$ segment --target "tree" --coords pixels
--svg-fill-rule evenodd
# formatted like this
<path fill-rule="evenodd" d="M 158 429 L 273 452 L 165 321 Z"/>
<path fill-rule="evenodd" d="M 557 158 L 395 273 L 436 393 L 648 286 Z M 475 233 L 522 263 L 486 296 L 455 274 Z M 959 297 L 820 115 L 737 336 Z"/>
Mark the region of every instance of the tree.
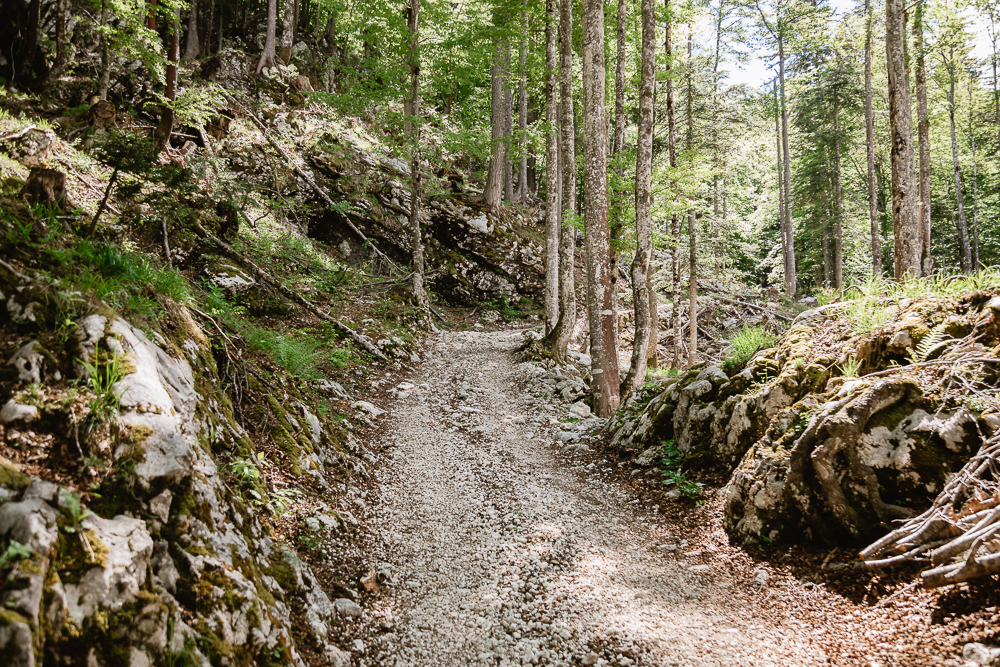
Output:
<path fill-rule="evenodd" d="M 672 48 L 672 33 L 673 17 L 670 0 L 664 0 L 666 17 L 665 36 L 665 57 L 667 73 L 666 80 L 666 109 L 668 129 L 668 148 L 669 164 L 673 180 L 670 188 L 675 197 L 679 197 L 676 176 L 677 162 L 676 139 L 676 122 L 673 90 L 674 70 L 674 62 Z M 670 222 L 671 266 L 671 276 L 673 347 L 674 352 L 671 362 L 671 368 L 678 368 L 680 364 L 680 354 L 682 346 L 682 337 L 680 319 L 680 230 L 679 216 L 676 212 L 672 212 Z"/>
<path fill-rule="evenodd" d="M 885 0 L 886 12 L 886 45 L 889 92 L 891 143 L 890 157 L 891 161 L 892 214 L 894 233 L 894 277 L 899 281 L 921 274 L 921 240 L 918 211 L 918 193 L 915 171 L 910 90 L 906 52 L 906 36 L 904 12 L 904 0 Z"/>
<path fill-rule="evenodd" d="M 425 311 L 429 310 L 429 302 L 424 286 L 424 263 L 419 216 L 420 212 L 421 181 L 420 174 L 420 96 L 419 78 L 420 70 L 419 20 L 420 0 L 411 0 L 408 15 L 410 79 L 411 77 L 408 126 L 411 148 L 410 170 L 411 174 L 411 204 L 409 217 L 413 263 L 412 288 L 417 307 Z"/>
<path fill-rule="evenodd" d="M 264 47 L 256 68 L 256 72 L 260 72 L 264 67 L 268 67 L 272 68 L 276 66 L 275 34 L 276 24 L 277 0 L 268 0 L 267 9 L 267 17 L 265 43 Z"/>
<path fill-rule="evenodd" d="M 755 5 L 761 18 L 761 25 L 776 43 L 779 63 L 778 82 L 780 100 L 779 109 L 781 124 L 781 132 L 783 171 L 783 191 L 780 196 L 784 199 L 782 223 L 782 240 L 785 293 L 789 296 L 793 296 L 797 289 L 793 223 L 791 207 L 791 164 L 788 133 L 788 110 L 786 102 L 785 79 L 785 34 L 792 22 L 782 0 L 777 0 L 774 6 L 774 19 L 769 21 L 759 0 L 755 0 Z"/>
<path fill-rule="evenodd" d="M 575 133 L 573 109 L 572 48 L 572 6 L 572 0 L 560 0 L 560 22 L 559 27 L 560 49 L 560 114 L 561 118 L 560 157 L 562 186 L 561 195 L 561 228 L 559 244 L 559 319 L 545 342 L 557 360 L 565 361 L 569 342 L 576 324 L 576 305 L 574 272 L 576 237 L 576 180 Z"/>
<path fill-rule="evenodd" d="M 632 264 L 631 277 L 634 299 L 635 331 L 630 368 L 621 385 L 621 395 L 626 395 L 645 380 L 648 352 L 653 326 L 651 308 L 649 276 L 652 253 L 652 172 L 655 78 L 655 14 L 652 0 L 641 0 L 641 15 L 642 31 L 638 131 L 636 162 L 636 190 L 635 197 L 636 219 L 636 252 Z"/>
<path fill-rule="evenodd" d="M 689 259 L 689 328 L 690 342 L 688 352 L 688 369 L 696 363 L 697 353 L 698 331 L 697 319 L 698 315 L 697 300 L 698 291 L 697 282 L 697 273 L 696 212 L 693 206 L 688 211 Z M 689 158 L 693 163 L 694 139 L 694 126 L 693 103 L 694 92 L 692 72 L 693 32 L 693 26 L 691 24 L 688 35 L 688 60 L 686 73 L 687 81 L 687 93 L 686 106 L 687 126 L 686 147 Z"/>
<path fill-rule="evenodd" d="M 955 117 L 957 105 L 955 95 L 956 82 L 958 74 L 956 65 L 955 46 L 948 47 L 946 56 L 943 49 L 941 55 L 947 76 L 948 96 L 948 109 L 952 152 L 954 185 L 957 205 L 958 215 L 956 223 L 959 238 L 960 264 L 962 273 L 970 273 L 973 269 L 972 254 L 964 203 L 963 188 L 959 157 Z"/>
<path fill-rule="evenodd" d="M 584 222 L 586 242 L 588 307 L 591 332 L 592 382 L 595 412 L 599 417 L 609 417 L 618 409 L 620 381 L 616 346 L 616 323 L 614 313 L 614 300 L 609 273 L 610 239 L 607 216 L 607 121 L 605 113 L 605 78 L 604 9 L 602 0 L 583 0 L 582 26 L 583 32 L 582 66 L 584 158 Z"/>
<path fill-rule="evenodd" d="M 519 52 L 520 63 L 518 82 L 518 129 L 517 142 L 519 149 L 517 186 L 511 203 L 523 203 L 527 197 L 528 166 L 525 136 L 527 128 L 527 70 L 528 38 L 528 23 L 525 8 L 522 13 L 522 34 Z"/>
<path fill-rule="evenodd" d="M 167 101 L 162 111 L 156 134 L 155 147 L 158 153 L 168 146 L 174 125 L 175 115 L 173 104 L 176 100 L 176 90 L 177 64 L 179 60 L 179 44 L 178 37 L 180 30 L 177 18 L 179 14 L 175 13 L 174 20 L 170 26 L 170 33 L 168 51 L 168 65 L 166 71 L 166 85 L 165 96 Z"/>
<path fill-rule="evenodd" d="M 548 127 L 546 133 L 546 178 L 545 257 L 546 277 L 545 300 L 546 334 L 554 330 L 559 318 L 559 239 L 561 218 L 559 148 L 558 139 L 558 45 L 559 0 L 546 0 L 546 33 L 545 110 Z"/>
<path fill-rule="evenodd" d="M 915 78 L 915 91 L 917 99 L 918 124 L 920 215 L 921 265 L 922 275 L 927 276 L 931 274 L 933 267 L 933 261 L 931 255 L 931 192 L 930 188 L 931 170 L 930 133 L 930 121 L 928 113 L 927 92 L 923 27 L 924 3 L 920 0 L 916 6 L 913 29 L 914 41 L 914 49 L 916 53 Z"/>
<path fill-rule="evenodd" d="M 484 203 L 491 209 L 495 209 L 500 205 L 503 193 L 504 171 L 506 163 L 506 155 L 504 139 L 505 113 L 505 98 L 503 68 L 504 40 L 498 37 L 495 42 L 491 72 L 490 120 L 491 124 L 491 157 L 483 195 Z M 494 29 L 499 29 L 502 24 L 500 4 L 497 0 L 493 10 Z"/>
<path fill-rule="evenodd" d="M 190 0 L 190 9 L 188 21 L 188 30 L 185 45 L 185 49 L 183 57 L 184 60 L 194 60 L 198 58 L 201 50 L 198 32 L 198 4 L 197 0 Z"/>
<path fill-rule="evenodd" d="M 865 71 L 864 75 L 865 97 L 866 148 L 868 197 L 873 265 L 873 276 L 877 278 L 882 275 L 881 248 L 877 203 L 875 160 L 875 143 L 871 63 L 872 59 L 872 49 L 871 45 L 872 31 L 872 16 L 870 6 L 870 0 L 865 0 L 865 16 L 866 20 L 865 37 Z"/>
<path fill-rule="evenodd" d="M 295 11 L 296 5 L 295 0 L 284 0 L 284 7 L 282 19 L 282 29 L 280 45 L 277 51 L 277 57 L 286 65 L 291 62 L 291 57 L 294 38 Z M 411 5 L 410 13 L 412 14 L 413 10 Z"/>

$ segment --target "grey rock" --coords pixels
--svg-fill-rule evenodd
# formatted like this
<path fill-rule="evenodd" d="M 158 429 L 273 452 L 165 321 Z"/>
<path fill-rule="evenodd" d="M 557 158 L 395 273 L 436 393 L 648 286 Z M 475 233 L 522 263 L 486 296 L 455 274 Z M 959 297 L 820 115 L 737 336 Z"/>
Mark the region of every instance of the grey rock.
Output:
<path fill-rule="evenodd" d="M 163 491 L 149 500 L 149 509 L 151 513 L 159 518 L 162 522 L 166 523 L 169 518 L 169 512 L 172 500 L 172 493 L 168 488 Z"/>
<path fill-rule="evenodd" d="M 571 415 L 580 419 L 585 419 L 591 416 L 591 410 L 589 406 L 581 402 L 577 402 L 570 406 L 569 411 Z"/>
<path fill-rule="evenodd" d="M 36 341 L 31 341 L 19 349 L 10 359 L 7 363 L 17 369 L 19 382 L 32 383 L 42 383 L 43 373 L 45 361 L 45 357 L 41 352 L 41 345 Z"/>
<path fill-rule="evenodd" d="M 10 399 L 0 410 L 0 422 L 7 424 L 15 422 L 19 422 L 30 423 L 39 417 L 39 411 L 37 407 L 17 403 L 14 399 Z"/>
<path fill-rule="evenodd" d="M 338 598 L 333 603 L 337 613 L 342 616 L 350 618 L 360 618 L 363 612 L 362 607 L 350 599 L 344 598 Z"/>
<path fill-rule="evenodd" d="M 327 661 L 329 667 L 349 667 L 351 662 L 351 655 L 332 645 L 327 645 L 324 649 L 324 657 Z"/>
<path fill-rule="evenodd" d="M 357 401 L 351 404 L 351 407 L 362 411 L 374 418 L 382 415 L 386 413 L 386 411 L 379 408 L 370 402 L 366 401 Z"/>
<path fill-rule="evenodd" d="M 222 260 L 205 268 L 204 271 L 209 283 L 232 295 L 243 294 L 257 285 L 256 280 L 247 272 L 233 262 L 226 260 Z"/>
<path fill-rule="evenodd" d="M 562 431 L 556 434 L 555 439 L 558 442 L 569 442 L 575 440 L 580 437 L 579 433 L 568 431 Z"/>
<path fill-rule="evenodd" d="M 28 624 L 18 621 L 5 623 L 0 620 L 0 656 L 4 657 L 6 667 L 35 667 L 36 665 L 33 648 L 33 639 L 31 629 Z"/>
<path fill-rule="evenodd" d="M 643 451 L 634 461 L 636 465 L 645 467 L 652 465 L 657 462 L 659 458 L 662 458 L 662 447 L 654 446 Z"/>
<path fill-rule="evenodd" d="M 980 643 L 968 643 L 964 645 L 962 655 L 963 659 L 975 665 L 993 665 L 1000 657 L 1000 648 L 990 647 Z"/>

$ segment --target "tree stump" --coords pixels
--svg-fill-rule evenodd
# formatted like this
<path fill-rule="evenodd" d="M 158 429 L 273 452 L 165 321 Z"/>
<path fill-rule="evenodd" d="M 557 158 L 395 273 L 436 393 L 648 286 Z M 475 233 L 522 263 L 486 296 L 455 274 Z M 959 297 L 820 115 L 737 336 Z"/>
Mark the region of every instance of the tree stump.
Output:
<path fill-rule="evenodd" d="M 32 127 L 24 131 L 20 132 L 3 140 L 7 151 L 11 157 L 28 168 L 43 167 L 48 161 L 55 146 L 56 136 L 53 132 Z"/>
<path fill-rule="evenodd" d="M 66 177 L 64 173 L 54 169 L 42 167 L 32 167 L 28 177 L 18 195 L 30 203 L 41 203 L 46 205 L 50 208 L 58 208 L 64 210 L 70 209 L 72 205 L 65 188 Z"/>

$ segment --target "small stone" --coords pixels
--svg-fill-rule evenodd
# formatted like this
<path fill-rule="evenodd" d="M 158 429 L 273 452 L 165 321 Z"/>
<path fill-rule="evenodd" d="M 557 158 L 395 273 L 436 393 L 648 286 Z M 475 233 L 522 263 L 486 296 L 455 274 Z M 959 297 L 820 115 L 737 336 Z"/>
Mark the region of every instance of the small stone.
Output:
<path fill-rule="evenodd" d="M 352 644 L 353 650 L 359 653 L 364 654 L 366 649 L 364 642 L 360 639 L 355 639 Z"/>
<path fill-rule="evenodd" d="M 754 579 L 758 585 L 762 586 L 767 585 L 769 578 L 769 573 L 764 568 L 760 568 L 754 571 Z"/>
<path fill-rule="evenodd" d="M 992 648 L 980 643 L 967 643 L 963 648 L 963 659 L 976 665 L 991 665 L 998 658 L 1000 658 L 1000 648 Z"/>
<path fill-rule="evenodd" d="M 366 413 L 372 417 L 378 417 L 386 413 L 386 411 L 379 408 L 373 404 L 367 401 L 357 401 L 351 404 L 352 408 L 360 410 Z"/>
<path fill-rule="evenodd" d="M 555 437 L 556 442 L 569 442 L 574 440 L 578 438 L 579 434 L 574 432 L 564 431 L 560 431 Z"/>
<path fill-rule="evenodd" d="M 585 419 L 591 416 L 591 410 L 589 406 L 581 402 L 577 402 L 570 406 L 569 411 L 571 415 L 580 419 Z"/>
<path fill-rule="evenodd" d="M 38 418 L 39 414 L 38 408 L 34 406 L 24 405 L 17 403 L 14 399 L 10 399 L 0 410 L 0 422 L 6 424 L 18 421 L 29 423 Z"/>
<path fill-rule="evenodd" d="M 581 664 L 589 666 L 598 664 L 599 657 L 596 653 L 590 652 L 581 660 Z"/>
<path fill-rule="evenodd" d="M 361 618 L 363 610 L 360 605 L 353 601 L 346 598 L 338 598 L 334 603 L 337 613 L 343 616 L 351 618 Z"/>
<path fill-rule="evenodd" d="M 172 494 L 170 490 L 166 489 L 149 501 L 149 506 L 150 512 L 159 518 L 162 522 L 166 523 L 169 518 L 169 512 L 172 500 Z"/>
<path fill-rule="evenodd" d="M 349 667 L 351 662 L 351 658 L 349 654 L 332 645 L 327 645 L 324 649 L 324 656 L 328 663 L 329 667 Z"/>

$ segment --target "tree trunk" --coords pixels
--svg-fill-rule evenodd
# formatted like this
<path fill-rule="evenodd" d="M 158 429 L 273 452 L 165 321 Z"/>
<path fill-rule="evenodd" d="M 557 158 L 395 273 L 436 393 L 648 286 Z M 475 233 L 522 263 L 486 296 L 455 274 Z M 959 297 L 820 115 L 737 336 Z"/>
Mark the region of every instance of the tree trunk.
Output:
<path fill-rule="evenodd" d="M 956 105 L 955 100 L 955 82 L 957 75 L 954 57 L 954 48 L 951 48 L 947 67 L 950 81 L 948 93 L 950 131 L 954 172 L 954 182 L 958 214 L 957 225 L 960 247 L 961 271 L 968 274 L 973 269 L 971 248 L 965 211 L 960 165 L 958 154 L 957 138 L 955 118 Z"/>
<path fill-rule="evenodd" d="M 824 218 L 821 223 L 821 237 L 823 260 L 822 275 L 823 287 L 829 287 L 832 285 L 832 265 L 830 249 L 830 232 L 828 220 Z"/>
<path fill-rule="evenodd" d="M 969 116 L 969 132 L 973 165 L 973 209 L 972 248 L 973 270 L 977 271 L 981 268 L 979 250 L 978 219 L 979 200 L 978 183 L 978 164 L 976 151 L 975 130 L 973 123 L 973 105 L 970 103 Z M 973 99 L 972 80 L 970 77 L 970 100 Z"/>
<path fill-rule="evenodd" d="M 502 68 L 503 46 L 502 40 L 498 40 L 495 47 L 491 71 L 491 158 L 483 195 L 485 205 L 491 209 L 495 209 L 500 205 L 502 196 L 505 155 L 503 139 L 504 123 L 504 90 Z M 501 20 L 499 4 L 494 9 L 493 19 L 495 27 L 499 28 Z"/>
<path fill-rule="evenodd" d="M 527 76 L 528 27 L 526 11 L 522 17 L 523 29 L 520 47 L 519 87 L 518 96 L 519 103 L 518 114 L 518 137 L 517 142 L 520 149 L 517 184 L 514 194 L 514 202 L 519 203 L 526 201 L 528 189 L 528 166 L 526 145 L 527 113 L 528 107 L 526 82 Z"/>
<path fill-rule="evenodd" d="M 100 14 L 99 23 L 101 30 L 99 40 L 99 46 L 101 61 L 101 65 L 99 85 L 99 96 L 101 100 L 107 100 L 107 95 L 109 87 L 110 71 L 110 57 L 108 39 L 105 30 L 108 19 L 108 0 L 102 0 Z"/>
<path fill-rule="evenodd" d="M 582 29 L 583 41 L 582 60 L 584 159 L 584 219 L 586 242 L 588 310 L 591 330 L 592 384 L 595 412 L 600 418 L 608 418 L 617 410 L 620 399 L 619 390 L 620 382 L 616 343 L 616 323 L 609 271 L 610 249 L 610 235 L 607 218 L 607 122 L 605 112 L 605 78 L 604 9 L 602 0 L 583 0 Z"/>
<path fill-rule="evenodd" d="M 411 196 L 410 219 L 411 244 L 413 259 L 413 269 L 412 288 L 417 307 L 423 310 L 429 310 L 429 302 L 424 286 L 424 263 L 419 216 L 421 203 L 420 170 L 420 96 L 419 82 L 420 64 L 419 39 L 419 20 L 420 0 L 410 0 L 408 23 L 410 41 L 409 51 L 411 87 L 409 105 L 411 118 L 406 122 L 411 144 Z"/>
<path fill-rule="evenodd" d="M 208 15 L 206 21 L 206 28 L 202 37 L 204 46 L 203 50 L 203 54 L 207 56 L 212 54 L 212 40 L 214 28 L 214 24 L 215 8 L 216 4 L 215 0 L 209 0 L 209 6 Z"/>
<path fill-rule="evenodd" d="M 652 327 L 649 277 L 652 254 L 652 160 L 655 90 L 655 13 L 652 0 L 641 0 L 641 20 L 642 26 L 638 131 L 636 162 L 636 251 L 631 270 L 634 304 L 635 330 L 630 368 L 621 385 L 620 393 L 623 397 L 645 381 L 648 354 Z"/>
<path fill-rule="evenodd" d="M 510 44 L 504 38 L 503 71 L 503 85 L 504 95 L 503 99 L 504 121 L 503 140 L 505 144 L 504 177 L 504 197 L 510 204 L 514 202 L 512 151 L 513 143 L 512 139 L 513 121 L 513 91 L 511 86 L 510 51 Z"/>
<path fill-rule="evenodd" d="M 841 155 L 841 145 L 838 100 L 835 96 L 834 103 L 835 160 L 835 207 L 834 230 L 834 285 L 838 291 L 844 289 L 843 276 L 843 201 Z"/>
<path fill-rule="evenodd" d="M 775 106 L 775 122 L 777 161 L 777 180 L 779 224 L 784 262 L 782 270 L 787 270 L 787 259 L 785 255 L 785 249 L 788 244 L 785 209 L 787 204 L 784 195 L 784 165 L 782 147 L 781 116 L 781 106 L 778 91 L 778 79 L 776 78 L 772 81 Z"/>
<path fill-rule="evenodd" d="M 697 304 L 697 266 L 696 243 L 696 214 L 694 208 L 688 210 L 689 260 L 689 326 L 690 340 L 687 367 L 691 367 L 696 363 L 698 335 L 697 317 L 698 313 Z M 694 142 L 693 99 L 694 92 L 692 76 L 693 62 L 692 54 L 693 50 L 693 25 L 690 25 L 688 37 L 687 98 L 687 138 L 686 136 L 688 156 L 693 156 Z"/>
<path fill-rule="evenodd" d="M 779 54 L 779 72 L 780 106 L 782 129 L 782 135 L 784 183 L 784 217 L 783 221 L 785 245 L 784 250 L 784 268 L 785 272 L 784 281 L 786 294 L 791 298 L 796 293 L 797 287 L 794 242 L 794 231 L 791 206 L 791 186 L 790 155 L 788 129 L 788 112 L 785 99 L 785 59 L 783 38 L 779 24 L 777 39 Z"/>
<path fill-rule="evenodd" d="M 185 60 L 196 60 L 200 54 L 200 42 L 198 32 L 198 4 L 197 0 L 190 0 L 190 11 L 188 21 L 188 27 L 183 58 Z"/>
<path fill-rule="evenodd" d="M 175 13 L 175 19 L 172 26 L 168 46 L 168 64 L 166 70 L 166 85 L 165 96 L 168 102 L 163 109 L 157 131 L 155 144 L 156 150 L 161 151 L 168 146 L 174 122 L 175 113 L 173 107 L 173 103 L 176 99 L 176 88 L 177 66 L 179 59 L 179 35 L 180 29 L 178 19 L 178 9 Z"/>
<path fill-rule="evenodd" d="M 872 18 L 870 7 L 870 0 L 865 0 L 866 29 L 865 52 L 865 72 L 864 76 L 865 94 L 866 138 L 866 147 L 868 182 L 868 192 L 871 242 L 873 261 L 873 277 L 877 278 L 882 275 L 881 246 L 877 205 L 874 134 L 873 100 L 871 74 L 872 48 L 871 44 Z"/>
<path fill-rule="evenodd" d="M 576 324 L 576 303 L 574 274 L 576 235 L 575 219 L 576 215 L 576 183 L 575 130 L 573 105 L 572 56 L 572 12 L 573 0 L 560 0 L 560 19 L 559 28 L 560 50 L 560 127 L 561 211 L 561 231 L 559 245 L 559 318 L 549 337 L 552 354 L 557 360 L 565 361 L 568 346 Z"/>
<path fill-rule="evenodd" d="M 282 30 L 280 43 L 276 54 L 279 60 L 286 65 L 290 63 L 294 36 L 295 0 L 284 0 L 284 4 L 282 20 Z"/>
<path fill-rule="evenodd" d="M 675 109 L 673 92 L 672 11 L 669 0 L 664 0 L 666 20 L 665 33 L 665 66 L 667 71 L 666 84 L 666 107 L 668 130 L 668 152 L 671 171 L 671 188 L 675 198 L 679 197 L 675 171 L 677 166 Z M 673 333 L 673 353 L 670 367 L 675 369 L 679 367 L 682 336 L 680 322 L 680 231 L 679 216 L 672 212 L 670 223 L 671 265 L 671 286 L 672 306 L 671 325 Z"/>
<path fill-rule="evenodd" d="M 894 277 L 899 281 L 921 274 L 921 240 L 918 201 L 919 195 L 915 170 L 910 91 L 907 69 L 904 0 L 886 0 L 886 44 L 889 93 L 891 144 L 892 206 L 894 234 Z"/>
<path fill-rule="evenodd" d="M 621 154 L 624 144 L 625 117 L 624 106 L 625 79 L 624 75 L 625 61 L 625 27 L 627 15 L 625 0 L 618 0 L 616 22 L 615 93 L 615 114 L 611 144 L 611 159 L 615 182 L 610 188 L 609 215 L 609 224 L 611 244 L 611 259 L 609 271 L 614 299 L 616 324 L 618 322 L 619 292 L 618 280 L 621 254 L 618 242 L 621 238 L 624 225 L 624 196 L 620 190 L 625 180 Z M 618 346 L 617 335 L 618 331 L 616 326 L 616 349 Z"/>
<path fill-rule="evenodd" d="M 546 0 L 546 51 L 545 108 L 549 129 L 546 135 L 546 156 L 545 167 L 546 181 L 545 258 L 546 277 L 545 300 L 546 334 L 551 333 L 559 319 L 559 240 L 561 211 L 560 207 L 558 133 L 559 122 L 558 91 L 558 40 L 559 0 Z"/>
<path fill-rule="evenodd" d="M 265 43 L 263 50 L 256 69 L 258 73 L 265 67 L 272 68 L 276 66 L 275 57 L 276 59 L 275 43 L 277 0 L 268 0 L 267 11 L 267 23 Z"/>
<path fill-rule="evenodd" d="M 927 276 L 931 274 L 933 267 L 931 252 L 931 193 L 930 189 L 931 169 L 931 159 L 929 135 L 930 125 L 928 112 L 927 89 L 923 35 L 923 21 L 924 1 L 920 0 L 916 4 L 915 18 L 913 28 L 914 48 L 916 52 L 915 75 L 915 91 L 917 100 L 919 160 L 919 183 L 920 201 L 919 214 L 921 253 L 921 274 Z"/>

